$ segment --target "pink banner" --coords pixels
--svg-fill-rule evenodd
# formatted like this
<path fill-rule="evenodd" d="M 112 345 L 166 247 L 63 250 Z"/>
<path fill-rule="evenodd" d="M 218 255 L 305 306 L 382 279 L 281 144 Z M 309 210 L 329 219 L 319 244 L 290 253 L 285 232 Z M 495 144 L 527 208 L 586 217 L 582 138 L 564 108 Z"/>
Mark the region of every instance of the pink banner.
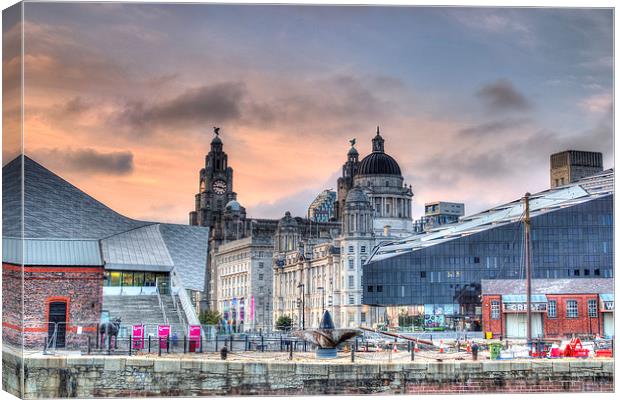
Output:
<path fill-rule="evenodd" d="M 252 294 L 251 298 L 250 307 L 250 320 L 253 321 L 254 321 L 254 307 L 255 309 L 254 301 L 254 297 Z"/>
<path fill-rule="evenodd" d="M 188 329 L 189 343 L 189 352 L 196 352 L 197 348 L 199 348 L 199 344 L 201 340 L 201 326 L 199 325 L 190 325 Z"/>
<path fill-rule="evenodd" d="M 167 343 L 166 339 L 169 337 L 170 333 L 170 326 L 168 325 L 159 325 L 158 328 L 158 334 L 160 346 L 163 350 L 167 348 Z"/>
<path fill-rule="evenodd" d="M 144 326 L 142 325 L 133 325 L 132 330 L 132 348 L 135 349 L 143 349 L 144 347 Z"/>

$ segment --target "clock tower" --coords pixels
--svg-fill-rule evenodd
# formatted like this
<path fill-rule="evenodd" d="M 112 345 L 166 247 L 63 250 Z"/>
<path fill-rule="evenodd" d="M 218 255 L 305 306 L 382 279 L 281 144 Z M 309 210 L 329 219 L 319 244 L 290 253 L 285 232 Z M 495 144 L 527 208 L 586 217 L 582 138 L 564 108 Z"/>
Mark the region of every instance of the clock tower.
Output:
<path fill-rule="evenodd" d="M 214 136 L 211 142 L 211 149 L 205 159 L 205 167 L 200 170 L 199 177 L 199 190 L 195 197 L 195 210 L 189 213 L 190 225 L 206 226 L 213 228 L 220 224 L 227 204 L 231 201 L 236 199 L 236 194 L 233 190 L 233 169 L 228 166 L 228 159 L 227 155 L 223 150 L 223 143 L 219 135 L 220 128 L 214 128 Z"/>

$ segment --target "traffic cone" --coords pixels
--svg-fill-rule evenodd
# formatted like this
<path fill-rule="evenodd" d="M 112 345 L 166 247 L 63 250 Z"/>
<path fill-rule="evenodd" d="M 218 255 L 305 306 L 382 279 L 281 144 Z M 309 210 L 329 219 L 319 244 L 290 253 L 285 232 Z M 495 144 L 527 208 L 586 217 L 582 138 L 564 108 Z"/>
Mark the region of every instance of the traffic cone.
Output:
<path fill-rule="evenodd" d="M 443 340 L 440 340 L 440 344 L 439 348 L 440 347 L 439 351 L 440 353 L 444 353 L 444 351 Z"/>
<path fill-rule="evenodd" d="M 399 352 L 398 351 L 397 347 L 396 342 L 393 347 L 393 352 L 395 353 Z"/>
<path fill-rule="evenodd" d="M 416 340 L 414 348 L 414 352 L 418 352 L 420 351 L 419 348 L 418 343 Z"/>

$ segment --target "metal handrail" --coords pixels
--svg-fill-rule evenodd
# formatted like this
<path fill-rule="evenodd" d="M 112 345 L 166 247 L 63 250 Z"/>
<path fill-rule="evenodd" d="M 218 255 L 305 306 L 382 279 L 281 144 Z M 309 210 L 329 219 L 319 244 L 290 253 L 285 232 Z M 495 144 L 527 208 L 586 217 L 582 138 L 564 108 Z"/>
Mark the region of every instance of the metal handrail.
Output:
<path fill-rule="evenodd" d="M 181 282 L 180 278 L 177 274 L 175 268 L 171 272 L 171 282 L 173 286 L 177 288 L 177 294 L 182 307 L 185 314 L 187 323 L 193 325 L 199 325 L 199 320 L 189 298 L 186 291 Z"/>
<path fill-rule="evenodd" d="M 169 324 L 169 320 L 168 320 L 160 293 L 158 286 L 156 289 L 156 292 L 158 300 L 159 305 L 162 312 L 163 317 L 166 324 Z"/>

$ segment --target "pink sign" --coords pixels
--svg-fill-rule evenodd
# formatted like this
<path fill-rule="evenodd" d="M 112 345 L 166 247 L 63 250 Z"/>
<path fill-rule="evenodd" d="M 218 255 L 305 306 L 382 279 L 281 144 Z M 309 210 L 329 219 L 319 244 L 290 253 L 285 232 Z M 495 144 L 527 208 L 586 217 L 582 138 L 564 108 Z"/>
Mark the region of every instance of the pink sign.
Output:
<path fill-rule="evenodd" d="M 132 348 L 135 349 L 143 349 L 144 347 L 144 326 L 142 325 L 133 325 L 132 330 Z"/>
<path fill-rule="evenodd" d="M 158 328 L 158 334 L 160 346 L 161 348 L 166 349 L 167 347 L 167 343 L 166 339 L 169 337 L 170 333 L 170 326 L 168 325 L 159 325 Z"/>
<path fill-rule="evenodd" d="M 196 352 L 196 351 L 199 346 L 200 341 L 201 337 L 201 329 L 200 325 L 190 325 L 188 330 L 189 342 L 189 352 Z"/>
<path fill-rule="evenodd" d="M 250 320 L 253 321 L 254 321 L 254 311 L 255 306 L 254 302 L 254 298 L 253 294 L 251 298 L 250 309 Z"/>

